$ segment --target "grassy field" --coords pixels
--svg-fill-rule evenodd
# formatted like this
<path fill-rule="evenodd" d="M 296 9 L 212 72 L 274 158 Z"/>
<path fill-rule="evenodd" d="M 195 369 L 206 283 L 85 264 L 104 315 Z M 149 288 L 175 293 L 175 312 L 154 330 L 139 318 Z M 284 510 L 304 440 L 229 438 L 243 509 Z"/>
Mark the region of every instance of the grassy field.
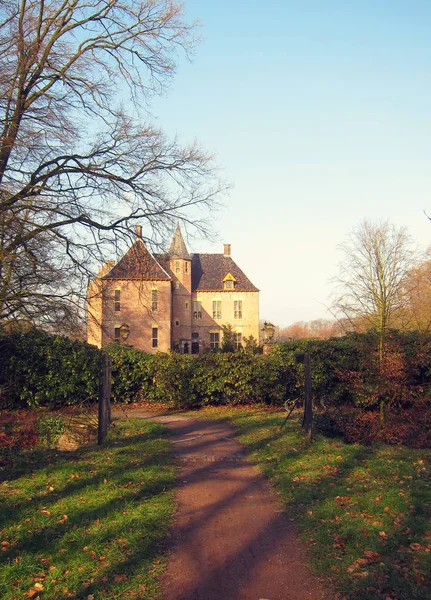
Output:
<path fill-rule="evenodd" d="M 281 433 L 279 427 L 284 419 L 284 414 L 258 411 L 232 410 L 225 412 L 208 410 L 207 416 L 227 417 L 237 429 L 240 441 L 248 447 L 253 459 L 273 482 L 280 493 L 287 512 L 295 517 L 302 538 L 309 548 L 310 558 L 317 572 L 328 577 L 339 598 L 367 600 L 431 600 L 431 452 L 391 446 L 366 447 L 358 445 L 346 445 L 342 441 L 318 436 L 311 446 L 300 428 L 298 418 L 288 422 Z"/>
<path fill-rule="evenodd" d="M 175 472 L 168 443 L 162 436 L 164 429 L 162 425 L 146 421 L 131 420 L 125 423 L 116 423 L 110 432 L 109 441 L 103 447 L 91 446 L 70 453 L 38 449 L 10 455 L 0 469 L 0 551 L 0 599 L 5 600 L 28 598 L 44 600 L 61 600 L 76 598 L 88 600 L 130 598 L 154 600 L 159 597 L 157 579 L 164 565 L 161 550 L 174 509 L 172 490 Z"/>

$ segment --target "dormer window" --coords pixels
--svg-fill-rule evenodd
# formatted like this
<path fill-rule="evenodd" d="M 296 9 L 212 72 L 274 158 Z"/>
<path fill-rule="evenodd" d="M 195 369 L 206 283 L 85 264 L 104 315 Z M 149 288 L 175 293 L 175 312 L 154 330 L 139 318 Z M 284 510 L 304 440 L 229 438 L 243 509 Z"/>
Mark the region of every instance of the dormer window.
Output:
<path fill-rule="evenodd" d="M 236 280 L 235 279 L 231 273 L 228 273 L 224 279 L 223 282 L 224 285 L 223 286 L 225 290 L 232 290 L 235 288 L 235 284 Z"/>

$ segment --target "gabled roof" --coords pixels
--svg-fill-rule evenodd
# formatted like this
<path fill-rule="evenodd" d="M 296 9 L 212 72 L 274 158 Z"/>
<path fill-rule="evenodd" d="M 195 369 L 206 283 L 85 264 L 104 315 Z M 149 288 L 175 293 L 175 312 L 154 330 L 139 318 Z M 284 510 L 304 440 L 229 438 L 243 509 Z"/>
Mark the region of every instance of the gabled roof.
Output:
<path fill-rule="evenodd" d="M 112 267 L 101 279 L 128 279 L 151 280 L 170 280 L 171 278 L 146 247 L 142 239 L 138 238 L 115 266 Z"/>
<path fill-rule="evenodd" d="M 191 260 L 191 258 L 184 241 L 180 228 L 178 224 L 175 232 L 169 249 L 168 254 L 171 258 L 180 258 L 186 260 Z"/>
<path fill-rule="evenodd" d="M 192 254 L 192 291 L 219 291 L 224 290 L 224 280 L 229 273 L 235 278 L 235 287 L 233 291 L 260 291 L 251 282 L 236 264 L 231 257 L 225 256 L 222 254 Z"/>

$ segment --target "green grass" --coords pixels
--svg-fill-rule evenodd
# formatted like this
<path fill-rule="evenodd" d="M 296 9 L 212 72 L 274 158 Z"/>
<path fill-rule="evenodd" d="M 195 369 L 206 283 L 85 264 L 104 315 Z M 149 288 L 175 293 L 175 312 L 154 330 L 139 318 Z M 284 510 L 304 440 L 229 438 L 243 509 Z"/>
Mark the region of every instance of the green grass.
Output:
<path fill-rule="evenodd" d="M 154 422 L 132 420 L 122 423 L 115 423 L 109 434 L 109 439 L 102 447 L 92 446 L 68 453 L 44 450 L 26 451 L 9 457 L 0 470 L 0 599 L 12 600 L 39 596 L 41 600 L 76 598 L 92 600 L 125 598 L 154 599 L 159 597 L 157 578 L 165 566 L 161 550 L 174 509 L 173 488 L 175 472 L 168 442 L 163 437 L 166 428 Z"/>
<path fill-rule="evenodd" d="M 414 450 L 402 447 L 380 445 L 373 447 L 345 444 L 341 441 L 317 436 L 311 446 L 300 428 L 298 418 L 288 422 L 280 433 L 279 427 L 284 419 L 284 414 L 259 411 L 229 410 L 224 413 L 209 410 L 207 416 L 227 417 L 237 429 L 240 441 L 250 450 L 252 458 L 272 481 L 280 493 L 287 512 L 295 518 L 302 539 L 308 547 L 310 559 L 317 572 L 328 577 L 339 598 L 362 600 L 431 600 L 431 452 Z"/>

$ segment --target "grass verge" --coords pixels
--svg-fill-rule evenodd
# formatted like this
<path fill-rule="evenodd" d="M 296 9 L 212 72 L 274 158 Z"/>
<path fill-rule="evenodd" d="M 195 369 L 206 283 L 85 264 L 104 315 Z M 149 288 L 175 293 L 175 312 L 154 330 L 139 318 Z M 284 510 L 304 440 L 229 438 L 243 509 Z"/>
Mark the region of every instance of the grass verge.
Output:
<path fill-rule="evenodd" d="M 431 600 L 431 452 L 427 450 L 419 451 L 397 446 L 380 445 L 367 447 L 356 444 L 346 445 L 341 441 L 318 436 L 311 446 L 300 428 L 298 418 L 287 422 L 281 433 L 279 427 L 284 419 L 283 414 L 249 410 L 230 410 L 223 412 L 216 410 L 212 416 L 228 418 L 237 429 L 240 441 L 250 450 L 253 459 L 279 490 L 287 512 L 295 518 L 302 538 L 307 544 L 311 561 L 317 572 L 328 577 L 339 598 L 361 600 Z"/>
<path fill-rule="evenodd" d="M 67 453 L 40 449 L 8 455 L 0 469 L 0 597 L 5 600 L 28 598 L 44 600 L 62 600 L 76 598 L 88 600 L 130 598 L 154 600 L 159 597 L 157 578 L 164 566 L 161 548 L 174 510 L 173 487 L 175 472 L 168 442 L 161 436 L 165 430 L 161 424 L 139 420 L 118 423 L 111 429 L 108 441 L 101 447 L 91 446 Z"/>

